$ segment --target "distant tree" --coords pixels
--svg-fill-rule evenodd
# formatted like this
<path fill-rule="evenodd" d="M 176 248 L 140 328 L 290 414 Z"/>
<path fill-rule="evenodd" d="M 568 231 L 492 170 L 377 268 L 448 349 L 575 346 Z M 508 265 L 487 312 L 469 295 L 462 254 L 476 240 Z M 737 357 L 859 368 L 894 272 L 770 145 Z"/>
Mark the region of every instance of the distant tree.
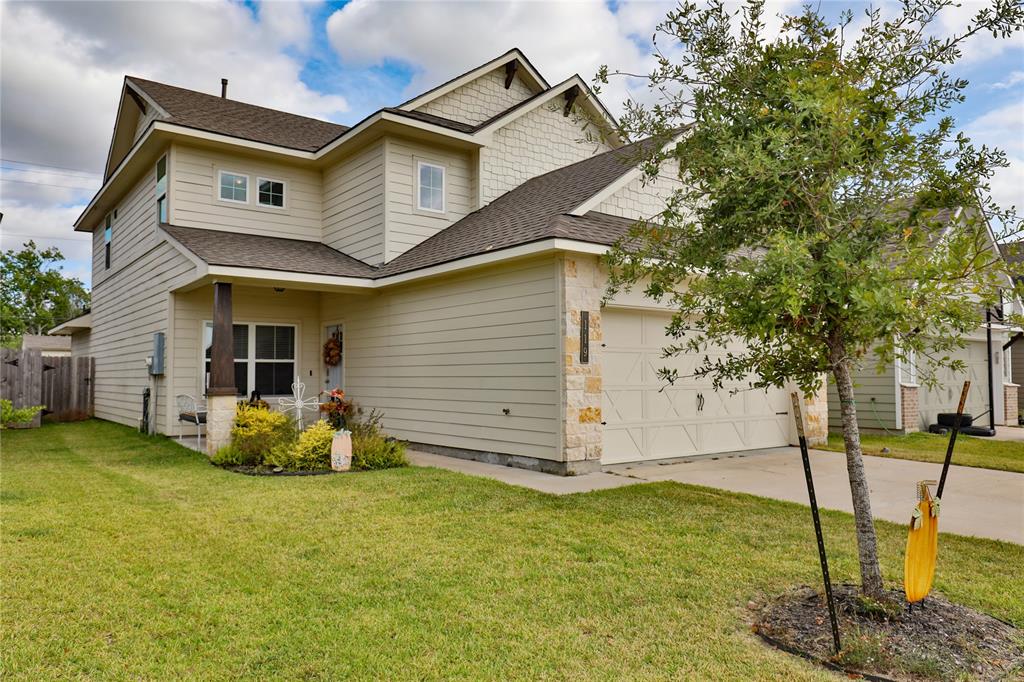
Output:
<path fill-rule="evenodd" d="M 936 367 L 957 365 L 950 355 L 980 323 L 979 311 L 996 304 L 1007 282 L 1004 264 L 990 245 L 989 224 L 1001 225 L 1007 234 L 1017 231 L 1016 213 L 998 208 L 988 197 L 992 171 L 1007 164 L 1003 152 L 971 144 L 944 112 L 964 98 L 965 81 L 948 75 L 966 39 L 979 34 L 1002 39 L 1023 28 L 1024 6 L 1017 0 L 996 0 L 979 10 L 961 33 L 939 37 L 936 16 L 955 0 L 905 0 L 894 17 L 886 21 L 878 9 L 868 9 L 859 33 L 853 36 L 852 11 L 831 22 L 814 7 L 784 19 L 780 34 L 766 38 L 762 0 L 749 0 L 734 14 L 719 0 L 700 5 L 683 1 L 657 29 L 672 42 L 648 80 L 657 101 L 650 106 L 630 101 L 621 123 L 626 134 L 663 139 L 642 165 L 649 177 L 677 164 L 681 183 L 661 214 L 641 223 L 610 253 L 611 291 L 641 283 L 648 295 L 669 302 L 676 311 L 669 330 L 677 341 L 665 353 L 699 352 L 740 338 L 747 349 L 706 358 L 695 374 L 723 382 L 751 381 L 758 390 L 796 382 L 806 394 L 818 390 L 828 373 L 837 387 L 855 520 L 862 588 L 869 596 L 882 594 L 882 580 L 854 400 L 852 369 L 873 353 L 879 363 L 919 356 L 930 360 L 922 378 L 933 382 Z M 596 78 L 601 84 L 611 75 L 605 67 Z M 675 372 L 662 370 L 664 380 L 677 379 Z M 949 209 L 964 209 L 952 222 Z"/>
<path fill-rule="evenodd" d="M 89 307 L 90 294 L 80 280 L 64 275 L 60 264 L 65 258 L 58 248 L 51 247 L 40 250 L 33 241 L 28 241 L 20 251 L 6 250 L 0 257 L 0 341 L 6 347 L 19 347 L 23 334 L 43 334 L 51 328 L 82 313 Z"/>

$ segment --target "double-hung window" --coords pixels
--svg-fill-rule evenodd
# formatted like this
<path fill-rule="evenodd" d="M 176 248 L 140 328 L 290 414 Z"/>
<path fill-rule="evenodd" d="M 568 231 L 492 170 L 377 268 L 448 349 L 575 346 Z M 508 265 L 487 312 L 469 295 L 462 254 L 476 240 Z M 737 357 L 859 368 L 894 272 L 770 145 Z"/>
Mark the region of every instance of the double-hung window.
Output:
<path fill-rule="evenodd" d="M 445 213 L 445 167 L 440 165 L 423 161 L 417 161 L 417 181 L 416 208 L 420 210 L 441 213 Z"/>
<path fill-rule="evenodd" d="M 257 178 L 258 200 L 258 205 L 279 208 L 285 208 L 285 183 L 282 181 L 264 178 Z"/>
<path fill-rule="evenodd" d="M 156 168 L 156 198 L 158 222 L 163 224 L 168 222 L 167 180 L 167 157 L 163 156 L 157 163 Z"/>
<path fill-rule="evenodd" d="M 233 325 L 233 352 L 236 388 L 239 394 L 248 395 L 252 389 L 265 396 L 279 395 L 291 394 L 291 385 L 296 376 L 295 343 L 296 327 L 289 325 L 257 324 L 238 323 Z M 203 332 L 205 367 L 205 387 L 209 386 L 212 333 L 212 322 L 205 322 Z"/>
<path fill-rule="evenodd" d="M 221 200 L 239 203 L 248 203 L 248 188 L 249 176 L 223 170 L 219 172 L 219 197 Z"/>

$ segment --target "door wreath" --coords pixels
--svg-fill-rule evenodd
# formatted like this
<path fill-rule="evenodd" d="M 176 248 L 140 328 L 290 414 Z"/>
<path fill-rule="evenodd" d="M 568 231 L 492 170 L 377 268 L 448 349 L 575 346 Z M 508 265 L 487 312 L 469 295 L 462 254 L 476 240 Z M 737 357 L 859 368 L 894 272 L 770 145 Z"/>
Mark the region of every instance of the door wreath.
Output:
<path fill-rule="evenodd" d="M 325 364 L 329 366 L 336 366 L 340 363 L 342 350 L 340 341 L 336 336 L 332 336 L 325 343 L 323 347 L 323 359 Z"/>

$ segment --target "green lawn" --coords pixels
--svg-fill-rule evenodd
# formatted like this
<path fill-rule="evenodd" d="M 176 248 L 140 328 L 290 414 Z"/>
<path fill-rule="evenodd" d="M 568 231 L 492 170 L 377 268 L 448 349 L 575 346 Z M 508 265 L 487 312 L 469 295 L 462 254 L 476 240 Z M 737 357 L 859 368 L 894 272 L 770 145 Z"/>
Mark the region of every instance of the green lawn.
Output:
<path fill-rule="evenodd" d="M 3 433 L 0 585 L 3 679 L 539 679 L 837 679 L 812 665 L 763 645 L 749 630 L 747 603 L 799 583 L 818 585 L 820 578 L 809 511 L 797 505 L 671 483 L 642 485 L 560 498 L 440 470 L 414 468 L 333 476 L 280 478 L 248 477 L 213 468 L 199 455 L 162 438 L 147 438 L 120 426 L 95 421 Z M 949 536 L 942 539 L 936 587 L 952 598 L 1024 626 L 1024 546 Z M 851 516 L 826 511 L 824 523 L 835 580 L 851 580 L 856 572 Z M 884 572 L 892 584 L 901 576 L 905 530 L 879 522 Z"/>
<path fill-rule="evenodd" d="M 1024 442 L 999 441 L 988 438 L 961 435 L 957 437 L 952 460 L 952 464 L 1024 473 Z M 943 463 L 950 436 L 920 432 L 906 435 L 890 436 L 861 434 L 863 454 L 927 462 Z M 828 445 L 816 446 L 821 449 L 845 452 L 841 434 L 829 434 Z M 890 453 L 881 453 L 883 447 L 890 448 Z"/>

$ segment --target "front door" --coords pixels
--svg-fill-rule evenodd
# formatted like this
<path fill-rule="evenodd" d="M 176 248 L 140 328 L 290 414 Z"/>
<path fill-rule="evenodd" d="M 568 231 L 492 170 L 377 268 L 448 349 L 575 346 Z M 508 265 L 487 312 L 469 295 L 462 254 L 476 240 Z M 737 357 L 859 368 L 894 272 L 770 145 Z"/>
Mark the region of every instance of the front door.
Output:
<path fill-rule="evenodd" d="M 344 342 L 343 327 L 340 323 L 326 326 L 324 330 L 324 356 L 323 361 L 325 365 L 324 380 L 324 390 L 329 391 L 335 388 L 344 389 Z M 333 356 L 328 361 L 326 342 L 336 338 L 338 351 L 336 363 Z"/>

